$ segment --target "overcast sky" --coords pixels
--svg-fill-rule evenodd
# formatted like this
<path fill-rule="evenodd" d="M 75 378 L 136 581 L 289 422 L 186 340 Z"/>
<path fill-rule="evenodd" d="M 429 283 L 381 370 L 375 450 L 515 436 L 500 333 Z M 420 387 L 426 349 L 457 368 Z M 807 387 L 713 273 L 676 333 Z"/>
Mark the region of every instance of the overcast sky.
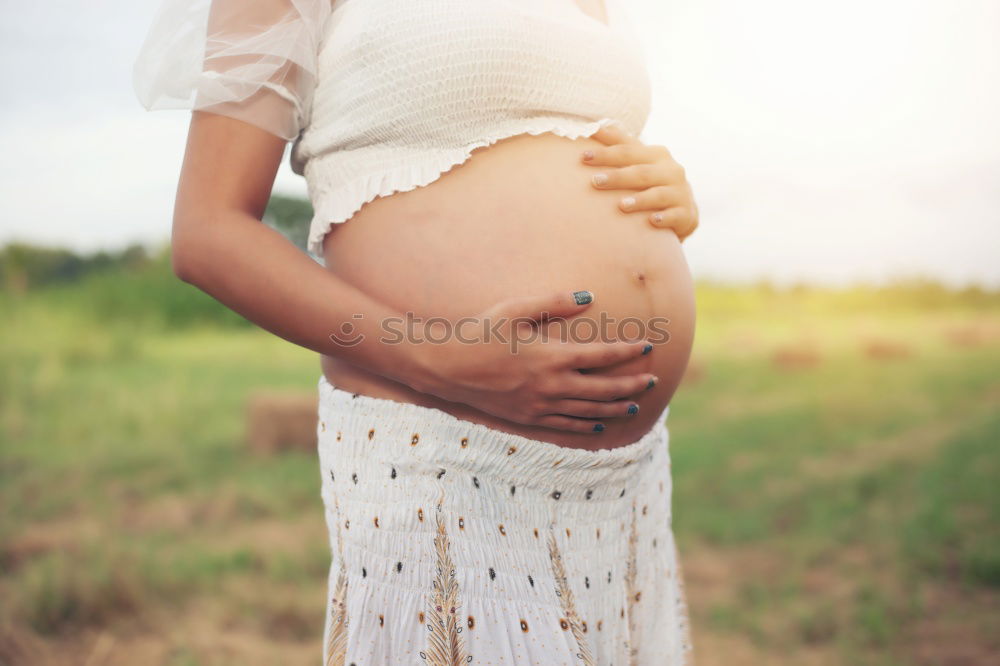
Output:
<path fill-rule="evenodd" d="M 647 54 L 654 88 L 653 110 L 642 140 L 666 145 L 687 169 L 702 210 L 702 228 L 684 244 L 695 277 L 746 280 L 761 278 L 839 283 L 923 274 L 957 284 L 972 282 L 1000 286 L 1000 4 L 997 0 L 840 0 L 835 3 L 799 0 L 620 0 L 630 15 Z M 144 111 L 131 89 L 131 67 L 159 0 L 55 0 L 33 3 L 0 1 L 0 241 L 20 239 L 87 250 L 166 241 L 188 118 L 187 111 Z M 304 182 L 287 168 L 287 154 L 274 191 L 305 195 Z"/>

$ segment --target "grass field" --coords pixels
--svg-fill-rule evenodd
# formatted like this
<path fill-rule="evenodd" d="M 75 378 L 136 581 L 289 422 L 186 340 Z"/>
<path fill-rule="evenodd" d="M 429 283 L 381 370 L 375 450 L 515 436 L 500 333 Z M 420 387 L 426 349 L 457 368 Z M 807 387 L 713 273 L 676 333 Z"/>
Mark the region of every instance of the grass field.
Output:
<path fill-rule="evenodd" d="M 699 290 L 699 323 L 691 371 L 672 405 L 669 424 L 675 477 L 674 508 L 700 664 L 1000 664 L 1000 297 L 865 291 L 775 290 L 702 285 Z M 316 460 L 309 453 L 253 454 L 245 445 L 245 398 L 261 386 L 313 391 L 319 371 L 316 355 L 223 317 L 162 318 L 156 304 L 165 292 L 143 277 L 127 281 L 99 277 L 76 285 L 0 296 L 0 505 L 0 664 L 316 664 L 319 660 L 328 555 Z M 212 311 L 185 286 L 173 301 Z"/>

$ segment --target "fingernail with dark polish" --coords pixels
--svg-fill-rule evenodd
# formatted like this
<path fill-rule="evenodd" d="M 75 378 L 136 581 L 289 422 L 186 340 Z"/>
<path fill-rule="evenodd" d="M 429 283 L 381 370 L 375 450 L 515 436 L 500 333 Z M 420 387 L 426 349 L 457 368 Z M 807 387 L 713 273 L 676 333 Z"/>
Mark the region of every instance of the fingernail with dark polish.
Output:
<path fill-rule="evenodd" d="M 647 390 L 652 388 L 655 386 L 656 382 L 656 378 L 655 377 L 651 379 L 650 379 L 647 385 Z"/>
<path fill-rule="evenodd" d="M 643 349 L 642 351 L 642 355 L 645 355 L 651 352 L 653 348 L 652 344 L 646 344 Z"/>
<path fill-rule="evenodd" d="M 600 423 L 598 423 L 593 426 L 593 431 L 598 432 L 603 432 L 605 428 L 604 424 Z"/>
<path fill-rule="evenodd" d="M 593 299 L 593 294 L 588 291 L 578 291 L 573 293 L 574 300 L 578 305 L 582 305 L 591 303 Z"/>
<path fill-rule="evenodd" d="M 639 411 L 639 407 L 637 404 L 633 403 L 628 408 L 627 413 L 629 416 L 637 414 Z"/>

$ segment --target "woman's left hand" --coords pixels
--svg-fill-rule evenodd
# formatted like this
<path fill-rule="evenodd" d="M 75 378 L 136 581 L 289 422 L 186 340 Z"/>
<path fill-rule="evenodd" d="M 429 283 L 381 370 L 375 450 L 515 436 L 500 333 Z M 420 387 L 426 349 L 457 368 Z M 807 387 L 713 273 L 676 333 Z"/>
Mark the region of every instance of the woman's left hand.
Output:
<path fill-rule="evenodd" d="M 594 175 L 592 185 L 599 189 L 620 189 L 637 190 L 619 200 L 619 208 L 625 212 L 650 210 L 649 221 L 653 226 L 672 229 L 681 241 L 694 232 L 699 223 L 697 206 L 683 167 L 676 162 L 664 146 L 656 145 L 647 146 L 617 125 L 609 125 L 590 136 L 606 145 L 585 150 L 581 157 L 583 163 L 591 166 L 610 167 Z"/>

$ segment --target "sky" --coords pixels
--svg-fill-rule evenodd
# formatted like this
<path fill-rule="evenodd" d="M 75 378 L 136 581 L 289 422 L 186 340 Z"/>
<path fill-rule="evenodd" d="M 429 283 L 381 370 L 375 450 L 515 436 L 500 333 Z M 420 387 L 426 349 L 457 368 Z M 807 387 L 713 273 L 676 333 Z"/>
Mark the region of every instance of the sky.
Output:
<path fill-rule="evenodd" d="M 686 169 L 701 211 L 701 228 L 683 244 L 693 274 L 700 279 L 838 284 L 927 276 L 954 285 L 1000 286 L 1000 3 L 995 0 L 840 0 L 836 3 L 801 0 L 608 0 L 624 7 L 646 55 L 654 95 L 651 115 L 640 138 L 646 143 L 665 145 Z M 189 113 L 183 110 L 145 111 L 132 92 L 131 68 L 160 0 L 52 0 L 44 3 L 0 2 L 0 241 L 21 240 L 88 251 L 167 242 Z M 289 170 L 286 153 L 274 192 L 305 196 L 305 182 Z"/>

